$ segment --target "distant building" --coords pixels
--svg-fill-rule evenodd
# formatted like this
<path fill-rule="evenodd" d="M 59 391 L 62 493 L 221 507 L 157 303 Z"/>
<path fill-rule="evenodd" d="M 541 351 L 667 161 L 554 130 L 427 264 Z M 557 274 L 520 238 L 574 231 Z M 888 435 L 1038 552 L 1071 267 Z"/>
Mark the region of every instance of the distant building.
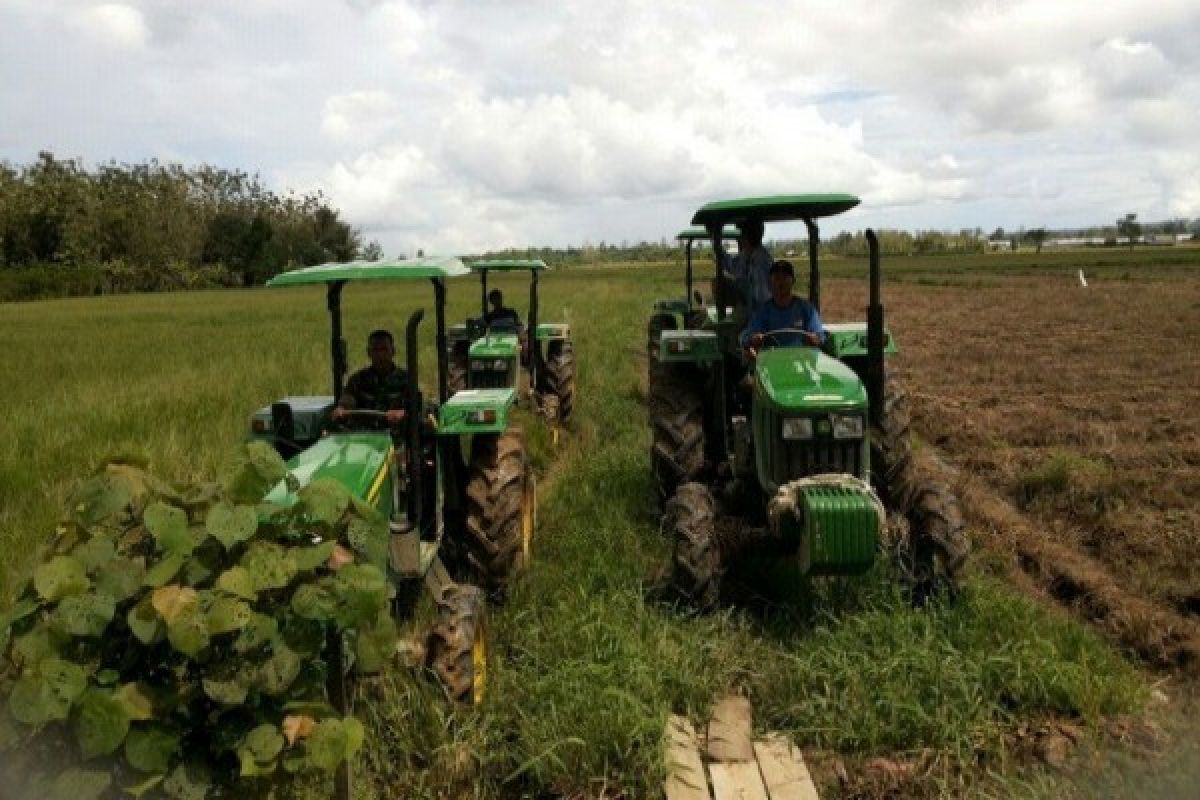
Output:
<path fill-rule="evenodd" d="M 1012 248 L 1012 242 L 1006 239 L 987 240 L 988 251 L 1010 251 Z"/>

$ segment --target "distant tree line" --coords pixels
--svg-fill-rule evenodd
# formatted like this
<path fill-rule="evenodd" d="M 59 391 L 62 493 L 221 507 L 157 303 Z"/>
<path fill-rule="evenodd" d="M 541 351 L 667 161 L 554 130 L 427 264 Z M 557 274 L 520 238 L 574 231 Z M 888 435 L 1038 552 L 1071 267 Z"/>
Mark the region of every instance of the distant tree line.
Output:
<path fill-rule="evenodd" d="M 212 286 L 251 286 L 291 266 L 351 260 L 362 255 L 361 237 L 320 194 L 280 195 L 265 188 L 257 176 L 205 165 L 190 168 L 152 161 L 142 164 L 103 164 L 89 171 L 77 160 L 63 160 L 45 151 L 29 166 L 0 162 L 0 300 L 59 295 L 164 290 Z"/>

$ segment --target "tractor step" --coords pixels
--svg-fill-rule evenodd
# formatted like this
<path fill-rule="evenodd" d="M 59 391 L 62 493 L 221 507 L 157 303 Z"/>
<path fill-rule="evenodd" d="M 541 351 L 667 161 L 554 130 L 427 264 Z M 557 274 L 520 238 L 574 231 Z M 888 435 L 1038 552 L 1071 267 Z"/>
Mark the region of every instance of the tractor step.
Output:
<path fill-rule="evenodd" d="M 784 734 L 770 733 L 758 740 L 753 740 L 750 703 L 745 698 L 731 695 L 722 699 L 714 709 L 712 719 L 701 736 L 686 717 L 669 715 L 666 728 L 666 753 L 668 777 L 664 784 L 665 800 L 818 800 L 817 791 L 800 752 Z"/>

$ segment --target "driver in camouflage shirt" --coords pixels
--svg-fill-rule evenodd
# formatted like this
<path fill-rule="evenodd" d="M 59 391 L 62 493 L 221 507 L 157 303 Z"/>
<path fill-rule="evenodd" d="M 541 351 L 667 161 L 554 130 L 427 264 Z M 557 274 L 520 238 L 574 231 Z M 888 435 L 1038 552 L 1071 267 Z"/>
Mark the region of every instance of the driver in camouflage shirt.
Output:
<path fill-rule="evenodd" d="M 371 410 L 385 412 L 388 425 L 397 426 L 406 416 L 405 408 L 411 384 L 407 372 L 394 364 L 395 351 L 394 340 L 389 331 L 380 329 L 372 332 L 368 337 L 367 354 L 371 364 L 351 375 L 332 415 L 334 420 L 344 419 L 348 410 Z"/>

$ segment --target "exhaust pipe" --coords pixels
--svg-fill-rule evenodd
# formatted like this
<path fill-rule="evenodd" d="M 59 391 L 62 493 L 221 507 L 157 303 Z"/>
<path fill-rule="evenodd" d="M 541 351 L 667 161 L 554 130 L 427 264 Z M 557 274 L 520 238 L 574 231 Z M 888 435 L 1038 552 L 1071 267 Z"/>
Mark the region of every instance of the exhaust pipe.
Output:
<path fill-rule="evenodd" d="M 406 410 L 406 437 L 408 448 L 408 467 L 410 491 L 408 501 L 408 516 L 410 523 L 420 528 L 421 524 L 423 489 L 422 483 L 423 461 L 420 438 L 420 427 L 422 423 L 422 400 L 418 385 L 418 359 L 417 330 L 424 317 L 424 309 L 418 309 L 410 317 L 406 326 L 405 342 L 406 350 L 406 366 L 412 388 L 407 399 Z"/>
<path fill-rule="evenodd" d="M 872 423 L 878 426 L 882 423 L 884 391 L 886 376 L 884 361 L 884 310 L 881 298 L 881 275 L 879 242 L 874 230 L 868 229 L 865 233 L 869 251 L 870 295 L 867 310 L 867 347 L 868 353 L 866 373 L 866 387 L 868 395 L 870 419 Z"/>

